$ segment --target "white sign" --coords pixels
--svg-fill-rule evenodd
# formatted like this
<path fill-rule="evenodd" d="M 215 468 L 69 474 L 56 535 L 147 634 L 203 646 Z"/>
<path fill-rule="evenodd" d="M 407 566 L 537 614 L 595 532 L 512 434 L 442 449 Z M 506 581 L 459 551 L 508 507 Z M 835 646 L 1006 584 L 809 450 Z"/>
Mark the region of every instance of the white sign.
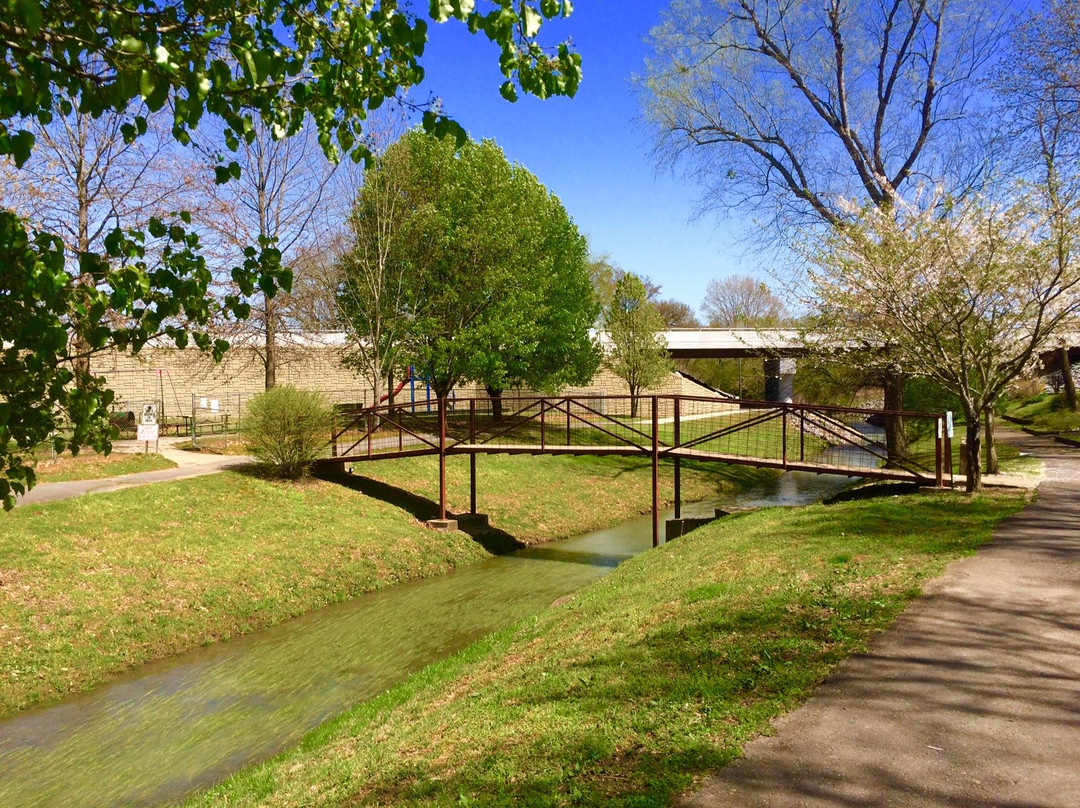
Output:
<path fill-rule="evenodd" d="M 207 398 L 203 397 L 201 398 L 200 399 L 199 408 L 204 409 L 208 408 L 208 402 Z"/>
<path fill-rule="evenodd" d="M 157 424 L 146 424 L 144 423 L 137 426 L 137 440 L 140 442 L 157 442 L 159 434 L 159 429 Z"/>
<path fill-rule="evenodd" d="M 141 423 L 143 425 L 156 425 L 158 422 L 158 407 L 157 403 L 147 403 L 142 406 Z"/>
<path fill-rule="evenodd" d="M 215 413 L 219 411 L 219 400 L 213 399 L 209 401 L 211 412 L 215 412 Z"/>
<path fill-rule="evenodd" d="M 953 438 L 954 433 L 953 414 L 951 410 L 946 413 L 946 435 L 949 439 Z"/>

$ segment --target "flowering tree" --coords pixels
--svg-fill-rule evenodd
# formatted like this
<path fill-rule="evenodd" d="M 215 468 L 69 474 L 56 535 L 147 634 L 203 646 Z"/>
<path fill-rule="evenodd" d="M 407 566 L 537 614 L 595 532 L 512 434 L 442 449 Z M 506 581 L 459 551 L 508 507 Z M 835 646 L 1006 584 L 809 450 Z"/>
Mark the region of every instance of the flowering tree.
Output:
<path fill-rule="evenodd" d="M 933 377 L 960 399 L 966 421 L 969 492 L 980 488 L 980 418 L 992 415 L 992 407 L 1010 382 L 1028 367 L 1059 331 L 1080 315 L 1080 271 L 1074 245 L 1062 253 L 1056 231 L 1061 218 L 1048 215 L 1038 195 L 1029 195 L 1006 206 L 977 199 L 915 209 L 905 207 L 889 212 L 874 207 L 864 212 L 854 225 L 833 230 L 812 258 L 815 268 L 811 273 L 816 327 L 840 344 L 872 346 L 888 343 L 892 350 L 879 361 L 898 361 L 906 372 Z M 1076 233 L 1076 210 L 1069 219 Z"/>

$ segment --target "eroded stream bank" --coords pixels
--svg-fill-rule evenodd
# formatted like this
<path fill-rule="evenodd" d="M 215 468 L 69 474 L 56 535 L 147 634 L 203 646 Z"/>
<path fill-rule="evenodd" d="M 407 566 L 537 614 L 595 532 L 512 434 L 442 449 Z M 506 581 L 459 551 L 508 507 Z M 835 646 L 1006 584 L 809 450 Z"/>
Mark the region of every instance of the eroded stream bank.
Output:
<path fill-rule="evenodd" d="M 609 529 L 491 559 L 438 577 L 407 583 L 320 610 L 266 630 L 143 667 L 100 688 L 49 707 L 33 709 L 0 723 L 0 806 L 52 806 L 155 805 L 170 802 L 218 780 L 247 763 L 267 757 L 298 740 L 320 722 L 497 629 L 519 620 L 599 577 L 625 559 L 650 548 L 652 520 L 646 516 Z M 683 508 L 687 517 L 725 508 L 774 504 L 797 505 L 822 499 L 850 484 L 844 479 L 791 472 L 722 500 Z"/>

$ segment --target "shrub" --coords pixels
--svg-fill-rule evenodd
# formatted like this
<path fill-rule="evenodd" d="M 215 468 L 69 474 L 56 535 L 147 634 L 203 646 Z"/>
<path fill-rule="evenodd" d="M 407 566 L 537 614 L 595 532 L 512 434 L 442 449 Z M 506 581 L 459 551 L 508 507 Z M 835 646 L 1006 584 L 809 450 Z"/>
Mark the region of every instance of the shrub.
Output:
<path fill-rule="evenodd" d="M 305 475 L 328 442 L 331 419 L 329 406 L 321 394 L 289 387 L 279 387 L 259 394 L 250 401 L 244 419 L 244 436 L 250 451 L 259 460 L 267 464 L 276 474 L 289 479 L 299 479 Z"/>

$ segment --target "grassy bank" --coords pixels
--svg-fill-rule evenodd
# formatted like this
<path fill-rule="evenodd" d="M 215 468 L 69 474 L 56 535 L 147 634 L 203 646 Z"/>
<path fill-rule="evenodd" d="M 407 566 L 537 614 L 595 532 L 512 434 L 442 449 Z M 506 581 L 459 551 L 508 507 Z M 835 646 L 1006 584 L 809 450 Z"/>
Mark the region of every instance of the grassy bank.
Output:
<path fill-rule="evenodd" d="M 437 477 L 434 464 L 384 460 L 364 469 L 388 482 L 349 480 L 347 485 L 315 480 L 297 485 L 274 482 L 235 472 L 16 509 L 0 520 L 0 715 L 67 693 L 91 687 L 110 674 L 141 663 L 277 623 L 291 616 L 400 581 L 439 573 L 489 556 L 483 545 L 466 535 L 431 532 L 417 520 L 435 507 L 430 499 Z M 636 461 L 545 457 L 481 458 L 481 498 L 492 520 L 498 547 L 566 536 L 615 523 L 650 507 L 651 468 Z M 712 471 L 687 474 L 687 493 L 703 495 L 762 473 L 716 469 Z M 467 461 L 449 464 L 458 503 L 467 480 Z"/>
<path fill-rule="evenodd" d="M 54 459 L 49 456 L 43 457 L 36 462 L 35 469 L 38 483 L 99 479 L 107 477 L 175 468 L 177 464 L 158 454 L 130 454 L 115 452 L 108 455 L 100 455 L 90 449 L 85 449 L 79 455 L 73 456 L 68 453 L 63 454 Z"/>
<path fill-rule="evenodd" d="M 632 515 L 651 510 L 651 459 L 553 455 L 533 457 L 494 455 L 477 458 L 477 510 L 491 516 L 492 524 L 523 544 L 532 544 L 605 528 Z M 378 496 L 392 497 L 408 491 L 421 496 L 426 502 L 416 504 L 415 515 L 422 519 L 433 518 L 438 497 L 438 458 L 416 457 L 405 462 L 389 461 L 355 464 L 353 477 L 357 486 Z M 684 462 L 682 477 L 683 500 L 687 502 L 711 498 L 758 482 L 777 473 L 750 467 Z M 467 513 L 470 507 L 469 464 L 466 457 L 456 456 L 447 460 L 448 509 L 453 513 Z M 660 497 L 666 504 L 673 498 L 673 471 L 670 462 L 660 465 Z M 368 486 L 363 480 L 374 480 L 383 486 Z M 409 498 L 401 497 L 402 505 L 410 507 Z"/>
<path fill-rule="evenodd" d="M 300 747 L 268 763 L 243 772 L 191 803 L 198 806 L 483 805 L 667 805 L 700 774 L 734 759 L 745 740 L 766 730 L 770 719 L 803 701 L 837 661 L 864 647 L 868 635 L 888 624 L 917 592 L 922 581 L 986 540 L 997 522 L 1023 505 L 1020 495 L 994 493 L 971 498 L 942 493 L 792 509 L 770 509 L 723 520 L 662 548 L 635 558 L 570 599 L 435 666 L 312 733 Z"/>
<path fill-rule="evenodd" d="M 994 441 L 999 463 L 999 473 L 1013 475 L 1036 476 L 1042 472 L 1042 462 L 1035 457 L 1021 454 L 1018 448 L 999 441 Z M 934 436 L 926 436 L 913 441 L 909 447 L 912 458 L 927 468 L 934 469 L 936 464 L 936 444 Z M 962 454 L 961 445 L 964 440 L 964 424 L 958 423 L 954 429 L 954 435 L 951 441 L 952 447 L 951 459 L 954 476 L 960 474 L 960 466 Z M 983 444 L 983 467 L 985 471 L 985 444 Z"/>
<path fill-rule="evenodd" d="M 1023 422 L 1035 431 L 1050 434 L 1080 432 L 1080 413 L 1068 409 L 1064 393 L 1053 394 L 1043 393 L 1028 399 L 1010 402 L 1006 410 L 1006 414 Z"/>

